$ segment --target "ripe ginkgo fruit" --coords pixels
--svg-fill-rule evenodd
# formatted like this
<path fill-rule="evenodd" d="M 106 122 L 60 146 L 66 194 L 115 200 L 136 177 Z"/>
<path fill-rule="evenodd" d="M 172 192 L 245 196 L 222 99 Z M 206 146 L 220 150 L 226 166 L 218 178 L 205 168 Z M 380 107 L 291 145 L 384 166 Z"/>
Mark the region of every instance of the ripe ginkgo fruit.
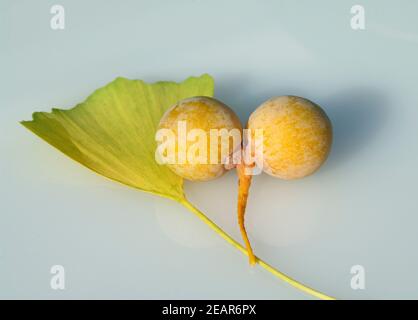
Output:
<path fill-rule="evenodd" d="M 229 107 L 216 99 L 202 96 L 183 99 L 166 111 L 159 123 L 156 136 L 160 143 L 158 147 L 157 152 L 171 170 L 182 178 L 193 181 L 206 181 L 214 179 L 226 172 L 227 168 L 231 168 L 232 154 L 235 150 L 240 149 L 242 127 L 239 119 Z"/>
<path fill-rule="evenodd" d="M 316 104 L 304 98 L 293 96 L 280 96 L 268 100 L 258 107 L 251 115 L 248 122 L 248 133 L 252 136 L 248 139 L 253 145 L 255 140 L 254 131 L 262 129 L 262 152 L 258 152 L 254 146 L 250 149 L 254 151 L 254 163 L 241 163 L 237 168 L 239 179 L 238 214 L 241 230 L 249 254 L 250 264 L 254 264 L 256 260 L 246 234 L 244 223 L 244 215 L 252 176 L 248 175 L 246 171 L 256 164 L 261 164 L 263 171 L 275 177 L 288 180 L 302 178 L 314 173 L 325 161 L 330 151 L 332 140 L 332 128 L 331 123 L 325 112 Z"/>

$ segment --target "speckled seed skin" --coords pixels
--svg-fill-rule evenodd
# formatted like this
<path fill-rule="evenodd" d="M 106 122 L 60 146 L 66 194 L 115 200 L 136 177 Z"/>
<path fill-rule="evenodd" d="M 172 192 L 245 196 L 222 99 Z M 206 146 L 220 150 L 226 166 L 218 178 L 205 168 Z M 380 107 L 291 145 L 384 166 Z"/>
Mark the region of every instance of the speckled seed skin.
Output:
<path fill-rule="evenodd" d="M 293 96 L 282 96 L 275 97 L 265 102 L 256 109 L 251 115 L 248 122 L 248 129 L 263 129 L 263 170 L 267 173 L 275 177 L 288 180 L 301 178 L 309 175 L 316 171 L 324 162 L 329 154 L 332 142 L 332 126 L 330 120 L 322 109 L 314 103 L 304 98 Z"/>
<path fill-rule="evenodd" d="M 176 141 L 178 141 L 178 121 L 186 121 L 187 125 L 187 132 L 193 129 L 201 129 L 205 131 L 208 137 L 207 142 L 208 149 L 207 153 L 209 158 L 210 153 L 209 149 L 210 145 L 209 138 L 211 129 L 225 129 L 230 130 L 235 128 L 242 132 L 242 126 L 239 119 L 233 111 L 227 106 L 221 102 L 213 98 L 207 97 L 195 97 L 184 99 L 173 106 L 165 113 L 160 121 L 158 129 L 163 128 L 172 129 L 176 136 Z M 219 160 L 219 164 L 211 164 L 208 158 L 207 164 L 192 164 L 188 163 L 182 164 L 166 164 L 170 169 L 178 175 L 188 180 L 195 181 L 206 181 L 214 179 L 222 175 L 226 170 L 220 159 L 221 154 L 220 149 L 218 155 Z M 231 137 L 230 142 L 230 154 L 237 146 L 233 145 Z M 186 149 L 186 153 L 190 145 L 194 142 L 187 142 Z"/>

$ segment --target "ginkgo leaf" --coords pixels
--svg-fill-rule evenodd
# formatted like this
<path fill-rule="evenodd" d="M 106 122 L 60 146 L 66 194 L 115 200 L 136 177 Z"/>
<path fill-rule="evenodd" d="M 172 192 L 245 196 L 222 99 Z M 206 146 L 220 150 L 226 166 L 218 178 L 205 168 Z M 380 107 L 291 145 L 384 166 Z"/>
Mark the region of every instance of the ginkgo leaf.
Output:
<path fill-rule="evenodd" d="M 169 82 L 160 82 L 149 84 L 139 80 L 130 80 L 123 78 L 118 78 L 104 87 L 97 90 L 82 103 L 69 110 L 53 109 L 51 113 L 45 112 L 34 112 L 32 121 L 21 121 L 23 125 L 49 143 L 76 161 L 104 176 L 130 186 L 149 192 L 177 200 L 181 200 L 183 196 L 183 180 L 166 167 L 157 164 L 154 157 L 156 148 L 155 133 L 160 119 L 165 111 L 179 100 L 194 96 L 213 96 L 214 88 L 214 82 L 211 76 L 203 74 L 200 78 L 191 77 L 181 83 Z"/>
<path fill-rule="evenodd" d="M 69 110 L 55 109 L 50 112 L 34 112 L 32 121 L 21 121 L 24 126 L 56 148 L 79 163 L 104 176 L 129 186 L 175 200 L 195 214 L 219 235 L 245 255 L 249 255 L 247 250 L 186 199 L 183 189 L 183 179 L 164 166 L 157 163 L 155 159 L 156 142 L 155 135 L 158 123 L 166 110 L 180 100 L 195 96 L 214 96 L 214 80 L 209 74 L 198 77 L 191 77 L 180 83 L 170 82 L 160 82 L 149 84 L 143 81 L 120 78 L 97 90 L 82 103 Z M 300 283 L 274 268 L 256 256 L 256 263 L 274 275 L 300 290 L 322 299 L 334 299 L 326 295 Z"/>

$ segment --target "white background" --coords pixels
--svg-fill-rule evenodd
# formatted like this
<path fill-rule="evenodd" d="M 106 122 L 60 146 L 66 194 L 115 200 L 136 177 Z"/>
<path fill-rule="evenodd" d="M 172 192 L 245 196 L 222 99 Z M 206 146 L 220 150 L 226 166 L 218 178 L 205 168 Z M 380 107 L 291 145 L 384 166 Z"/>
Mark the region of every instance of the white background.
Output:
<path fill-rule="evenodd" d="M 417 66 L 418 44 L 417 1 L 362 1 L 366 11 L 366 31 L 353 31 L 350 26 L 352 1 L 258 1 L 252 0 L 100 1 L 62 0 L 66 15 L 66 30 L 51 31 L 49 10 L 55 1 L 2 0 L 0 4 L 0 147 L 0 298 L 237 298 L 302 299 L 310 297 L 290 287 L 258 267 L 250 269 L 245 258 L 194 216 L 178 204 L 130 189 L 93 174 L 54 149 L 18 124 L 19 120 L 30 119 L 31 113 L 56 107 L 68 108 L 83 100 L 97 88 L 120 76 L 148 81 L 167 80 L 180 81 L 189 76 L 210 73 L 216 80 L 215 96 L 233 108 L 244 122 L 257 106 L 272 96 L 290 94 L 303 96 L 320 104 L 330 116 L 335 130 L 334 148 L 327 163 L 317 174 L 302 180 L 286 182 L 263 175 L 254 178 L 247 214 L 247 227 L 256 253 L 271 264 L 306 284 L 339 298 L 417 298 L 418 278 L 417 188 L 418 128 Z M 191 201 L 236 238 L 240 239 L 235 217 L 237 175 L 231 172 L 216 181 L 205 183 L 186 183 L 186 192 Z M 66 290 L 56 291 L 50 288 L 50 267 L 57 264 L 64 265 L 66 273 Z M 364 266 L 366 273 L 366 290 L 352 290 L 350 268 L 358 264 Z"/>

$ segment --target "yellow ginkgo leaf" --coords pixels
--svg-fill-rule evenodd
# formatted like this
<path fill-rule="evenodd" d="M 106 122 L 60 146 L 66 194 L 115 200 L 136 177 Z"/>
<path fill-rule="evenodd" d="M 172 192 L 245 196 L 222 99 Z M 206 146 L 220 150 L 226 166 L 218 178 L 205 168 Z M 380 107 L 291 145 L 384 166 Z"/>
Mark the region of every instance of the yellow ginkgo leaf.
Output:
<path fill-rule="evenodd" d="M 74 160 L 96 172 L 111 179 L 132 187 L 177 201 L 190 210 L 227 241 L 244 254 L 248 255 L 247 250 L 218 226 L 186 199 L 183 189 L 183 179 L 164 166 L 157 163 L 155 159 L 156 142 L 155 134 L 159 121 L 166 110 L 180 100 L 195 96 L 214 96 L 214 80 L 209 74 L 198 77 L 191 77 L 180 83 L 170 82 L 160 82 L 149 84 L 143 81 L 118 78 L 104 87 L 97 90 L 82 103 L 69 110 L 54 109 L 50 112 L 34 112 L 32 121 L 21 121 L 24 126 Z M 256 256 L 256 263 L 281 279 L 303 291 L 323 299 L 331 298 L 300 283 L 277 270 Z"/>
<path fill-rule="evenodd" d="M 84 102 L 69 110 L 53 109 L 51 113 L 43 112 L 34 112 L 32 121 L 22 121 L 23 125 L 49 143 L 76 161 L 104 176 L 130 186 L 149 192 L 177 200 L 183 199 L 183 180 L 164 166 L 158 165 L 154 158 L 156 143 L 154 137 L 159 120 L 167 109 L 181 99 L 194 96 L 212 96 L 214 89 L 213 79 L 207 74 L 197 78 L 192 77 L 179 84 L 174 82 L 160 82 L 149 84 L 139 80 L 130 80 L 123 78 L 118 78 L 104 87 L 97 90 Z"/>

